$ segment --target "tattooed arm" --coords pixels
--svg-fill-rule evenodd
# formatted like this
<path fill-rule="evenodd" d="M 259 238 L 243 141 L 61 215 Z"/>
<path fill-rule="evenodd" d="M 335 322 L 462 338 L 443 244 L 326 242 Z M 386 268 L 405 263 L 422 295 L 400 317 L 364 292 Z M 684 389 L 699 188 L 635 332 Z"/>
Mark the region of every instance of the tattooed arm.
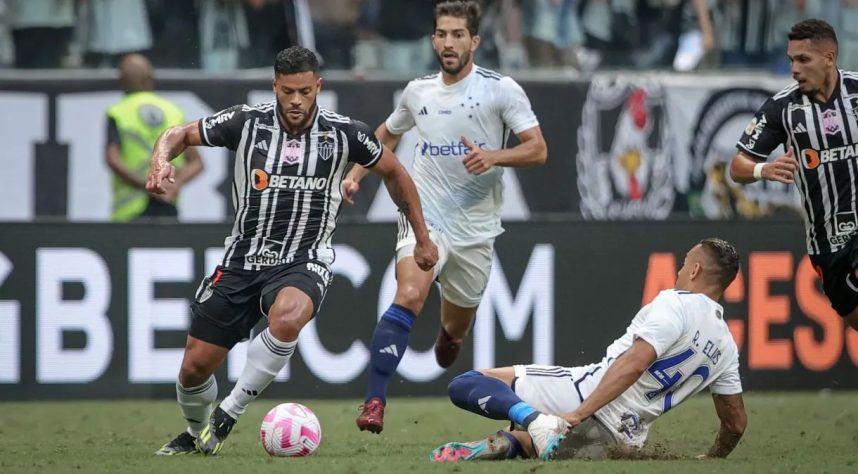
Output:
<path fill-rule="evenodd" d="M 723 458 L 730 454 L 737 445 L 743 434 L 747 424 L 747 418 L 741 394 L 727 395 L 723 395 L 713 394 L 713 400 L 718 416 L 721 421 L 721 425 L 717 436 L 715 442 L 707 454 L 701 457 L 714 458 Z"/>
<path fill-rule="evenodd" d="M 429 233 L 424 220 L 418 193 L 413 181 L 393 153 L 387 147 L 383 147 L 382 156 L 371 170 L 382 177 L 391 198 L 402 213 L 406 216 L 414 231 L 416 242 L 414 253 L 414 258 L 419 267 L 425 271 L 430 270 L 437 261 L 438 256 L 436 247 L 429 237 Z"/>
<path fill-rule="evenodd" d="M 156 141 L 150 160 L 150 166 L 147 181 L 145 186 L 147 191 L 158 194 L 167 193 L 163 181 L 166 180 L 172 183 L 176 181 L 176 171 L 170 161 L 186 151 L 187 147 L 203 145 L 200 135 L 198 121 L 168 128 Z M 180 176 L 185 182 L 202 169 L 198 156 L 195 152 L 197 164 L 191 176 Z"/>

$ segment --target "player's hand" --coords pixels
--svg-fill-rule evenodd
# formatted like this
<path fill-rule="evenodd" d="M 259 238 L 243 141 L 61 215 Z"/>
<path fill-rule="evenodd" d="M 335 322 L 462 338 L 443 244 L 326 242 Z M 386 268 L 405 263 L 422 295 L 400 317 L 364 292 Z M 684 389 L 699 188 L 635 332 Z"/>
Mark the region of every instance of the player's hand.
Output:
<path fill-rule="evenodd" d="M 586 417 L 583 417 L 576 412 L 572 412 L 562 415 L 562 418 L 570 425 L 569 427 L 570 429 L 582 423 Z"/>
<path fill-rule="evenodd" d="M 353 205 L 354 203 L 353 196 L 357 193 L 360 188 L 359 183 L 348 177 L 343 180 L 342 185 L 342 192 L 343 198 L 347 204 Z"/>
<path fill-rule="evenodd" d="M 466 138 L 467 137 L 461 136 L 461 142 L 470 150 L 463 160 L 463 163 L 470 174 L 479 175 L 486 172 L 494 166 L 495 162 L 493 153 L 489 151 L 483 150 Z"/>
<path fill-rule="evenodd" d="M 779 182 L 786 184 L 792 184 L 794 181 L 794 174 L 798 169 L 799 164 L 794 156 L 794 151 L 791 146 L 787 153 L 777 158 L 773 161 L 765 164 L 762 170 L 762 178 L 767 180 Z"/>
<path fill-rule="evenodd" d="M 149 193 L 153 198 L 168 204 L 174 204 L 176 201 L 179 193 L 180 187 L 177 183 L 175 184 L 168 182 L 170 181 L 164 182 L 162 180 L 162 185 L 163 193 Z"/>
<path fill-rule="evenodd" d="M 166 160 L 158 159 L 152 159 L 150 162 L 150 167 L 145 188 L 151 193 L 158 194 L 165 194 L 167 191 L 164 186 L 164 179 L 171 183 L 175 183 L 175 167 Z"/>
<path fill-rule="evenodd" d="M 438 259 L 438 251 L 436 245 L 431 240 L 427 239 L 422 241 L 418 241 L 415 245 L 413 257 L 419 268 L 424 271 L 428 271 L 434 267 Z"/>

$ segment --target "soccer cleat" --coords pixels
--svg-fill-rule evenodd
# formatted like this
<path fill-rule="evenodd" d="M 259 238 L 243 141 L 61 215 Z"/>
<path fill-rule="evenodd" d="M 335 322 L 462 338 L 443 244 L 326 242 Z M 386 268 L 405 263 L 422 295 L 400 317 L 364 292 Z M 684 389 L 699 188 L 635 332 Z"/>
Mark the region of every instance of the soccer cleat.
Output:
<path fill-rule="evenodd" d="M 510 442 L 502 435 L 496 435 L 477 441 L 464 443 L 458 442 L 450 442 L 435 449 L 430 455 L 430 461 L 435 462 L 452 462 L 478 460 L 493 460 L 506 458 L 510 448 Z"/>
<path fill-rule="evenodd" d="M 379 397 L 373 397 L 367 401 L 360 407 L 362 411 L 356 420 L 356 424 L 361 431 L 368 431 L 377 434 L 383 430 L 384 404 Z"/>
<path fill-rule="evenodd" d="M 221 449 L 225 440 L 238 420 L 234 419 L 218 406 L 212 412 L 208 422 L 200 434 L 196 441 L 197 447 L 202 454 L 211 455 L 216 455 Z"/>
<path fill-rule="evenodd" d="M 448 334 L 446 330 L 441 325 L 434 347 L 434 349 L 436 360 L 439 366 L 443 368 L 448 368 L 454 363 L 461 348 L 464 340 L 460 338 L 454 338 Z"/>
<path fill-rule="evenodd" d="M 195 444 L 195 438 L 186 431 L 180 434 L 175 438 L 161 447 L 154 455 L 163 456 L 181 455 L 199 452 Z"/>
<path fill-rule="evenodd" d="M 531 438 L 538 457 L 544 461 L 552 459 L 556 451 L 559 444 L 565 439 L 569 426 L 567 422 L 561 418 L 553 415 L 539 414 L 536 419 L 529 424 L 527 430 Z"/>

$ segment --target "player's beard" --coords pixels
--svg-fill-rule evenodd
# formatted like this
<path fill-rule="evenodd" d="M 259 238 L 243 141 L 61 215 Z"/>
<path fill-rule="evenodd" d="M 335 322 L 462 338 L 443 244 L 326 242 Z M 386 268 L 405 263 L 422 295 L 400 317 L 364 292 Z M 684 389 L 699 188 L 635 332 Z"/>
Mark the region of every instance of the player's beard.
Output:
<path fill-rule="evenodd" d="M 315 99 L 307 111 L 295 108 L 284 108 L 278 99 L 276 99 L 277 106 L 281 119 L 288 127 L 290 132 L 294 131 L 299 133 L 307 128 L 309 124 L 309 121 L 316 109 L 317 103 Z M 291 116 L 287 113 L 291 111 L 298 112 L 302 114 L 300 119 L 294 122 L 292 121 Z"/>
<path fill-rule="evenodd" d="M 456 76 L 467 65 L 470 60 L 471 56 L 471 51 L 467 51 L 460 56 L 459 63 L 455 66 L 451 68 L 445 66 L 444 61 L 443 52 L 440 53 L 436 52 L 436 58 L 438 61 L 442 70 L 448 74 Z"/>

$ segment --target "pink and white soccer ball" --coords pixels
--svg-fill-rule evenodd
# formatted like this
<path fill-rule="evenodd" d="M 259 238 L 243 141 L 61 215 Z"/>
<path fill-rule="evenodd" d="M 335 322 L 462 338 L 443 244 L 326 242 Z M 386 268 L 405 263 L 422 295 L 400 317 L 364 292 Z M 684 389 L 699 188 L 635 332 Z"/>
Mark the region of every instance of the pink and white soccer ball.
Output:
<path fill-rule="evenodd" d="M 311 455 L 319 446 L 322 434 L 320 424 L 314 413 L 306 406 L 296 403 L 285 403 L 276 406 L 269 411 L 263 419 L 260 430 L 260 438 L 262 446 L 270 455 L 280 457 L 299 457 Z"/>

